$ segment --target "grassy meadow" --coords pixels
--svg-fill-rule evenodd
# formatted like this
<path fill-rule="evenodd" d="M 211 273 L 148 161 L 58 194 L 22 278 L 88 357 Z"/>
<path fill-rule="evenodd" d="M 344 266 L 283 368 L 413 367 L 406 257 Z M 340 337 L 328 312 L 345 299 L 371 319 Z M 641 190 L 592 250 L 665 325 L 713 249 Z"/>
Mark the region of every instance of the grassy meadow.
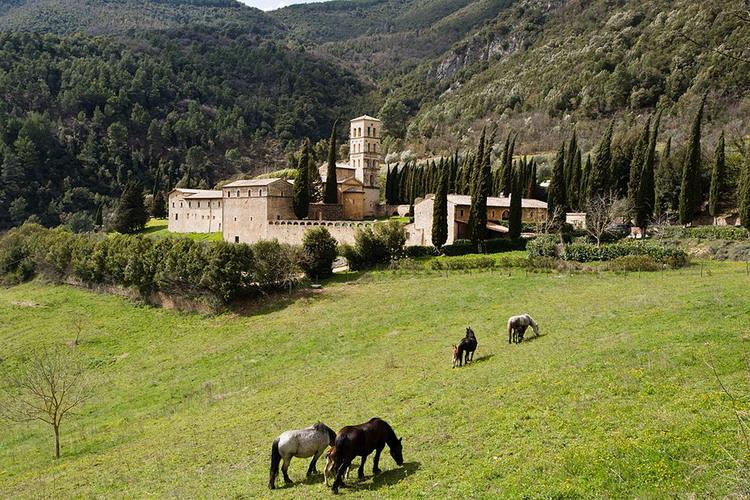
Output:
<path fill-rule="evenodd" d="M 375 272 L 341 277 L 321 290 L 306 290 L 236 312 L 207 316 L 156 309 L 111 296 L 37 282 L 0 290 L 0 359 L 24 358 L 31 349 L 62 344 L 74 337 L 73 324 L 79 320 L 84 327 L 77 353 L 85 359 L 96 384 L 92 399 L 63 425 L 62 460 L 52 459 L 52 432 L 41 425 L 0 422 L 0 497 L 146 497 L 329 498 L 321 476 L 305 481 L 306 461 L 294 459 L 289 473 L 296 484 L 271 492 L 266 488 L 271 442 L 280 432 L 322 421 L 335 429 L 380 415 L 403 437 L 405 465 L 399 468 L 385 452 L 380 477 L 372 478 L 370 457 L 362 483 L 352 474 L 341 495 L 362 498 L 438 498 L 711 497 L 750 494 L 743 468 L 746 452 L 731 405 L 706 362 L 714 364 L 724 384 L 745 404 L 750 389 L 742 362 L 750 340 L 748 288 L 750 281 L 744 264 L 710 263 L 681 270 L 652 273 L 529 274 L 519 271 L 428 273 Z M 527 311 L 540 322 L 542 337 L 509 347 L 503 324 L 509 315 Z M 461 338 L 467 325 L 474 327 L 479 343 L 473 366 L 451 370 L 450 346 Z"/>
<path fill-rule="evenodd" d="M 156 237 L 178 237 L 187 238 L 199 241 L 222 241 L 222 232 L 208 233 L 173 233 L 168 231 L 168 221 L 165 219 L 150 219 L 147 223 L 145 228 L 139 233 L 141 234 Z"/>

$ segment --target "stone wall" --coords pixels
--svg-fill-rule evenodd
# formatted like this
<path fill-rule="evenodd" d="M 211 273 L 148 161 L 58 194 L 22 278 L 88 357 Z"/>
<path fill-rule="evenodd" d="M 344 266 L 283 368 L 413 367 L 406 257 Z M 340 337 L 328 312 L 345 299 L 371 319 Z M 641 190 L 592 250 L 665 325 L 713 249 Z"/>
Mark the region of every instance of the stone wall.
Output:
<path fill-rule="evenodd" d="M 302 244 L 304 233 L 309 229 L 317 227 L 325 227 L 336 240 L 340 244 L 353 244 L 356 231 L 375 223 L 360 221 L 329 221 L 307 220 L 272 220 L 268 222 L 266 230 L 266 239 L 276 239 L 281 242 L 291 244 Z"/>
<path fill-rule="evenodd" d="M 308 219 L 323 221 L 342 220 L 344 219 L 343 208 L 341 204 L 334 204 L 312 203 L 309 206 Z"/>

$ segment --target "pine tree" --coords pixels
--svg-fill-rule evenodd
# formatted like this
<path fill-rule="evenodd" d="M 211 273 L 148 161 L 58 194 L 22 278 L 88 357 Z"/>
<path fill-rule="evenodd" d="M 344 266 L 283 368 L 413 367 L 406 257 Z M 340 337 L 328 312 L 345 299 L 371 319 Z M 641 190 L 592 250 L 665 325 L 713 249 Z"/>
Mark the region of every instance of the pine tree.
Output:
<path fill-rule="evenodd" d="M 580 207 L 582 195 L 580 188 L 581 184 L 582 170 L 582 163 L 581 150 L 577 148 L 573 159 L 573 163 L 570 181 L 569 180 L 568 195 L 568 200 L 571 209 L 579 209 Z"/>
<path fill-rule="evenodd" d="M 485 240 L 486 228 L 486 212 L 487 202 L 484 183 L 485 179 L 484 171 L 485 149 L 485 141 L 486 129 L 483 128 L 474 162 L 474 166 L 471 176 L 472 181 L 470 190 L 471 194 L 471 203 L 469 220 L 470 236 L 473 246 L 478 249 L 479 242 Z"/>
<path fill-rule="evenodd" d="M 336 131 L 338 123 L 338 119 L 334 123 L 329 141 L 328 162 L 324 198 L 324 203 L 329 204 L 334 204 L 338 203 L 338 191 L 336 165 L 336 153 L 337 149 L 336 144 Z"/>
<path fill-rule="evenodd" d="M 582 169 L 581 173 L 581 177 L 579 186 L 579 208 L 584 210 L 588 203 L 588 198 L 587 198 L 590 175 L 593 167 L 592 164 L 591 155 L 588 153 L 585 165 Z"/>
<path fill-rule="evenodd" d="M 683 167 L 679 201 L 679 220 L 680 224 L 689 224 L 700 211 L 702 202 L 701 171 L 701 128 L 703 113 L 705 105 L 705 96 L 694 119 L 689 143 Z"/>
<path fill-rule="evenodd" d="M 448 186 L 450 175 L 450 170 L 441 158 L 441 165 L 438 185 L 434 201 L 433 211 L 432 232 L 431 236 L 432 244 L 437 248 L 441 248 L 447 240 L 448 234 L 448 211 L 447 206 Z"/>
<path fill-rule="evenodd" d="M 738 193 L 738 206 L 740 221 L 743 227 L 750 231 L 750 144 L 749 142 L 745 148 L 745 160 L 741 172 Z"/>
<path fill-rule="evenodd" d="M 588 200 L 592 200 L 599 196 L 604 196 L 609 190 L 609 169 L 612 158 L 611 155 L 611 146 L 614 123 L 614 121 L 611 121 L 596 150 L 594 163 L 590 173 L 587 173 L 589 179 L 588 188 Z"/>
<path fill-rule="evenodd" d="M 655 174 L 656 146 L 661 116 L 661 112 L 657 116 L 652 130 L 641 170 L 639 187 L 636 202 L 636 226 L 641 228 L 645 231 L 654 211 L 655 193 Z"/>
<path fill-rule="evenodd" d="M 522 229 L 522 189 L 523 181 L 520 168 L 515 170 L 513 177 L 513 187 L 510 194 L 509 227 L 509 237 L 513 239 L 520 238 Z"/>
<path fill-rule="evenodd" d="M 509 145 L 508 153 L 505 159 L 505 163 L 503 185 L 502 189 L 504 196 L 508 196 L 512 189 L 513 165 L 513 158 L 515 147 L 516 139 L 515 135 Z"/>
<path fill-rule="evenodd" d="M 557 154 L 548 191 L 548 214 L 550 218 L 555 217 L 555 224 L 564 223 L 566 210 L 566 198 L 564 165 L 565 163 L 565 144 L 563 141 Z"/>
<path fill-rule="evenodd" d="M 649 145 L 651 119 L 649 118 L 646 123 L 638 140 L 634 149 L 630 164 L 630 170 L 627 188 L 627 201 L 629 214 L 634 217 L 637 211 L 638 196 L 641 180 L 641 171 L 645 162 L 646 157 Z"/>
<path fill-rule="evenodd" d="M 714 163 L 712 171 L 709 198 L 709 212 L 711 216 L 716 217 L 719 212 L 719 204 L 723 188 L 722 184 L 725 173 L 725 137 L 722 130 L 715 152 L 714 159 Z"/>
<path fill-rule="evenodd" d="M 148 220 L 148 212 L 145 205 L 144 194 L 140 186 L 136 183 L 132 181 L 127 183 L 118 203 L 114 216 L 114 229 L 119 232 L 124 234 L 136 232 L 144 228 Z"/>
<path fill-rule="evenodd" d="M 152 217 L 159 219 L 163 219 L 167 217 L 167 210 L 165 197 L 163 192 L 160 190 L 156 192 L 153 198 Z"/>
<path fill-rule="evenodd" d="M 302 219 L 306 218 L 309 212 L 310 193 L 309 176 L 310 148 L 309 140 L 304 142 L 299 157 L 297 171 L 297 177 L 295 180 L 293 192 L 293 208 L 295 215 L 298 219 Z"/>

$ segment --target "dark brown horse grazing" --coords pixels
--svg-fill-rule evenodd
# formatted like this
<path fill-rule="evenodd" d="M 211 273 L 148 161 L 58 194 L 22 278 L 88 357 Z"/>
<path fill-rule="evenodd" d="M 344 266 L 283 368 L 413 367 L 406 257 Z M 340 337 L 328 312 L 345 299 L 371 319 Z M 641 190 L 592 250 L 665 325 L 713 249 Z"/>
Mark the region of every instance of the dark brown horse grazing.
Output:
<path fill-rule="evenodd" d="M 333 493 L 337 493 L 339 487 L 344 485 L 343 478 L 355 457 L 361 457 L 361 462 L 358 471 L 359 480 L 364 478 L 364 468 L 366 457 L 374 451 L 373 475 L 380 473 L 379 464 L 380 454 L 387 443 L 392 457 L 399 467 L 403 464 L 402 447 L 401 439 L 397 437 L 390 425 L 380 418 L 373 418 L 367 422 L 359 425 L 343 427 L 337 434 L 334 446 L 329 454 L 332 462 L 332 470 L 335 475 L 335 479 L 332 486 Z"/>

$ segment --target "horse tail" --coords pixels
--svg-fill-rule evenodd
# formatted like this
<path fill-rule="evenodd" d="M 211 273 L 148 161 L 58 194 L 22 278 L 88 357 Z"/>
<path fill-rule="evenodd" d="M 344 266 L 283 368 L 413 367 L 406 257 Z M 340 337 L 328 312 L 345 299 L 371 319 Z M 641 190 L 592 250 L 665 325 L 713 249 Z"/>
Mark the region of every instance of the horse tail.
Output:
<path fill-rule="evenodd" d="M 271 453 L 270 477 L 269 480 L 269 488 L 273 489 L 275 481 L 279 471 L 280 464 L 282 457 L 279 451 L 279 437 L 273 441 Z"/>

